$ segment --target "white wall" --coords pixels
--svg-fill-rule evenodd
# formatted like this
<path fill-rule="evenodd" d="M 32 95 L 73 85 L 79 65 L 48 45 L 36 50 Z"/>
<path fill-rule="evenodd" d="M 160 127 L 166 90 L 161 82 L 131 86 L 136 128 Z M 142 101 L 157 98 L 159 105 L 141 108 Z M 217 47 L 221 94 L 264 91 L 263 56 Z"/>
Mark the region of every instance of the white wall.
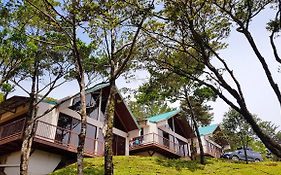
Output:
<path fill-rule="evenodd" d="M 139 130 L 137 129 L 135 130 L 133 130 L 128 133 L 128 137 L 129 141 L 136 137 L 140 136 Z"/>
<path fill-rule="evenodd" d="M 58 119 L 58 116 L 59 114 L 57 109 L 55 109 L 50 112 L 42 117 L 38 119 L 38 126 L 36 132 L 36 136 L 42 138 L 40 139 L 45 139 L 49 141 L 53 142 L 55 137 L 56 131 L 56 127 Z M 40 103 L 39 102 L 37 116 L 39 116 L 43 114 L 46 111 L 54 106 L 55 105 L 53 105 L 46 103 L 42 103 L 44 102 Z M 46 122 L 46 123 L 39 122 L 41 121 Z M 49 125 L 47 124 L 51 124 Z"/>
<path fill-rule="evenodd" d="M 45 175 L 50 173 L 53 172 L 61 160 L 61 156 L 56 154 L 50 153 L 40 150 L 35 150 L 32 154 L 29 161 L 29 170 L 28 174 L 31 175 Z M 20 153 L 20 151 L 16 152 L 14 152 L 8 155 L 7 154 L 7 158 L 6 165 L 15 165 L 12 167 L 5 167 L 4 172 L 8 175 L 19 175 Z"/>

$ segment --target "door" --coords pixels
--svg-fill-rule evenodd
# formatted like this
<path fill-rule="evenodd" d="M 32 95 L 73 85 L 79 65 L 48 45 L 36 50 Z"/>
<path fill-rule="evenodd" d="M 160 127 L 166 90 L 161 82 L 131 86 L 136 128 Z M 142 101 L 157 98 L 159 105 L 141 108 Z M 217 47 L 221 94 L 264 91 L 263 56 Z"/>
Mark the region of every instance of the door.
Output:
<path fill-rule="evenodd" d="M 112 150 L 113 148 L 113 155 L 125 155 L 125 150 L 126 140 L 125 138 L 114 134 L 113 139 Z"/>

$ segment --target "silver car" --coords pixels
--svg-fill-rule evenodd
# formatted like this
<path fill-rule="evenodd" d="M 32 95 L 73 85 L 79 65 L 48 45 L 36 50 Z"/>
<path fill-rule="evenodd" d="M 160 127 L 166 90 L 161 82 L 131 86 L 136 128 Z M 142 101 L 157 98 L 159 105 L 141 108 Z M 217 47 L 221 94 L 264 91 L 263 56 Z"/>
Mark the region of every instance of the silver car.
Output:
<path fill-rule="evenodd" d="M 251 161 L 259 162 L 263 160 L 263 159 L 260 153 L 253 151 L 251 148 L 247 148 L 246 151 L 248 160 Z M 246 159 L 245 154 L 243 149 L 239 149 L 233 152 L 229 155 L 229 158 L 236 161 L 240 160 L 244 160 Z"/>

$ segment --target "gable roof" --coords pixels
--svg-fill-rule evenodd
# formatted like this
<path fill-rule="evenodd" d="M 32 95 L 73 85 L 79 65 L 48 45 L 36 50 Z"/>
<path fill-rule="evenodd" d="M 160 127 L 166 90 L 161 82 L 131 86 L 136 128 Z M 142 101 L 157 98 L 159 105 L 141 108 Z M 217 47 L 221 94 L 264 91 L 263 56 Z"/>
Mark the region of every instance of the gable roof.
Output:
<path fill-rule="evenodd" d="M 130 124 L 126 126 L 129 127 L 129 131 L 136 129 L 140 129 L 140 128 L 136 119 L 126 103 L 120 92 L 116 86 L 117 96 L 118 100 L 121 100 L 122 102 L 123 103 L 118 103 L 117 102 L 116 107 L 120 109 L 126 110 L 126 116 L 122 116 L 124 117 L 128 117 L 126 118 L 126 122 L 129 121 L 130 123 Z M 96 85 L 87 89 L 86 90 L 86 94 L 88 93 L 92 93 L 99 90 L 106 89 L 106 88 L 108 89 L 110 85 L 109 83 L 106 83 L 102 82 L 104 83 L 100 83 Z M 131 118 L 128 118 L 130 114 Z M 130 120 L 133 119 L 133 121 Z M 79 94 L 78 92 L 77 95 Z"/>
<path fill-rule="evenodd" d="M 10 98 L 5 101 L 1 102 L 0 105 L 0 115 L 7 112 L 11 112 L 15 113 L 16 111 L 16 107 L 20 106 L 27 103 L 29 101 L 29 97 L 19 96 L 14 96 Z"/>
<path fill-rule="evenodd" d="M 211 134 L 216 130 L 219 125 L 217 124 L 211 124 L 213 125 L 209 125 L 204 127 L 200 127 L 198 128 L 199 130 L 200 135 L 202 136 L 206 135 Z"/>
<path fill-rule="evenodd" d="M 177 110 L 172 111 L 165 113 L 164 113 L 157 115 L 149 117 L 148 120 L 149 122 L 156 123 L 163 120 L 167 120 L 179 113 L 181 110 L 179 109 Z"/>

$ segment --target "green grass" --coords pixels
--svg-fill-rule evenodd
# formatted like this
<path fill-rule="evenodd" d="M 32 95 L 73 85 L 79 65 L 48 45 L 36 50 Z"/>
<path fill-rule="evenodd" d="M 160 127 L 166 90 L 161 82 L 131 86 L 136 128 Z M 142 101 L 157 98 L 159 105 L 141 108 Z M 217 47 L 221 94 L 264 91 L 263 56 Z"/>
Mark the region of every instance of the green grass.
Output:
<path fill-rule="evenodd" d="M 176 159 L 166 159 L 155 157 L 148 157 L 126 156 L 118 156 L 114 158 L 114 171 L 116 175 L 200 175 L 202 174 L 211 175 L 215 174 L 222 175 L 281 175 L 281 162 L 272 162 L 268 161 L 264 162 L 246 164 L 242 162 L 233 162 L 225 160 L 215 159 L 208 159 L 207 163 L 206 165 L 202 165 L 197 162 L 193 161 L 182 160 Z M 89 158 L 85 160 L 85 175 L 103 175 L 103 158 Z M 77 165 L 73 164 L 65 168 L 58 170 L 51 175 L 76 175 L 76 166 Z"/>

